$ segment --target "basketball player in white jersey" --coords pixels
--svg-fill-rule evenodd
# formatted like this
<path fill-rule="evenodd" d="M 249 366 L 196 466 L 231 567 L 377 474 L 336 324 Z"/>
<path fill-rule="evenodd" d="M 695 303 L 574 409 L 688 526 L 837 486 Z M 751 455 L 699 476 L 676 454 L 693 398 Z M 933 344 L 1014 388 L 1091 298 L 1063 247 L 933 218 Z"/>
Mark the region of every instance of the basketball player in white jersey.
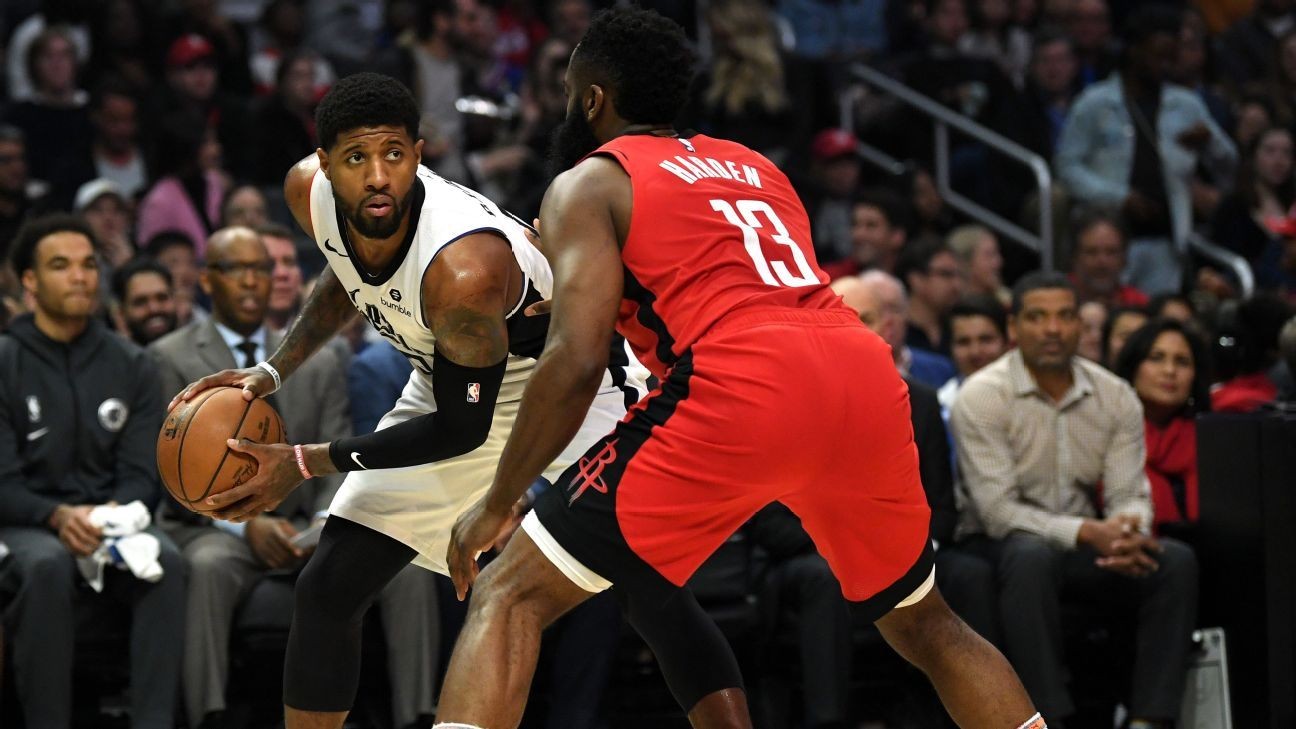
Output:
<path fill-rule="evenodd" d="M 284 192 L 295 219 L 314 239 L 329 263 L 274 356 L 254 368 L 224 371 L 198 380 L 176 396 L 179 401 L 211 386 L 240 386 L 247 398 L 269 395 L 315 351 L 360 313 L 415 366 L 403 394 L 374 432 L 324 444 L 264 445 L 231 441 L 230 448 L 256 458 L 259 466 L 256 477 L 203 503 L 216 518 L 242 522 L 273 508 L 306 477 L 349 471 L 334 500 L 316 551 L 299 578 L 285 668 L 285 719 L 289 729 L 342 726 L 355 694 L 359 671 L 361 621 L 366 610 L 389 580 L 409 562 L 443 573 L 450 530 L 457 516 L 486 493 L 515 418 L 525 383 L 545 343 L 549 316 L 526 316 L 525 308 L 549 297 L 552 279 L 548 264 L 527 237 L 528 228 L 481 195 L 420 167 L 422 141 L 417 139 L 418 107 L 408 90 L 392 78 L 360 73 L 338 82 L 317 108 L 320 150 L 291 168 Z M 669 605 L 645 609 L 622 603 L 627 615 L 664 663 L 690 664 L 670 686 L 687 709 L 711 693 L 741 685 L 741 678 L 724 639 L 686 591 Z M 597 396 L 577 436 L 546 474 L 552 480 L 619 421 L 644 392 L 639 365 L 617 341 Z M 723 660 L 702 665 L 688 654 L 703 643 L 723 652 Z"/>

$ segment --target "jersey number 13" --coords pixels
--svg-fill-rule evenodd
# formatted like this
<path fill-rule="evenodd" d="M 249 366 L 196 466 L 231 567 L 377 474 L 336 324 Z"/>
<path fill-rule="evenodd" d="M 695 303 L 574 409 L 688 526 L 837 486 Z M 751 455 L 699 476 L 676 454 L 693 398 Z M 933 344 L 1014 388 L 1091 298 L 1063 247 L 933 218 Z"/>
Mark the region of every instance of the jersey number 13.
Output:
<path fill-rule="evenodd" d="M 790 236 L 786 227 L 768 203 L 756 200 L 738 200 L 735 205 L 723 199 L 714 199 L 710 201 L 713 210 L 721 213 L 729 223 L 737 227 L 742 231 L 745 248 L 763 282 L 771 286 L 805 287 L 819 283 L 802 250 Z M 762 249 L 758 231 L 766 227 L 757 216 L 758 213 L 767 220 L 772 231 L 769 235 L 770 240 L 789 249 L 796 272 L 794 273 L 784 261 L 778 260 L 771 261 L 767 260 Z"/>

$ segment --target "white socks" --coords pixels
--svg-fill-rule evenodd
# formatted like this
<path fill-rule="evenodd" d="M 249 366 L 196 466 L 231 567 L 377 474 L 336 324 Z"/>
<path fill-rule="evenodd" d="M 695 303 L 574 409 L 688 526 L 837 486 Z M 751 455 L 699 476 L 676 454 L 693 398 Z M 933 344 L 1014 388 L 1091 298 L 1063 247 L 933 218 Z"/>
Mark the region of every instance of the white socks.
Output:
<path fill-rule="evenodd" d="M 1047 725 L 1040 714 L 1038 712 L 1017 728 L 1019 729 L 1047 729 Z M 446 725 L 449 726 L 460 726 L 458 725 Z"/>

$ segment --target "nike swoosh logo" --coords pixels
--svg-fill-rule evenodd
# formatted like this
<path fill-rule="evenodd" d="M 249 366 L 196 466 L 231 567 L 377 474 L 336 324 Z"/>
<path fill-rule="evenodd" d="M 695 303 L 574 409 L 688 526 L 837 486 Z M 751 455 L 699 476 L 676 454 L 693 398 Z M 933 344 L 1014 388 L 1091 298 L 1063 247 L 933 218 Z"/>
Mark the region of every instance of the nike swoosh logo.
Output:
<path fill-rule="evenodd" d="M 45 427 L 28 433 L 26 437 L 28 442 L 35 441 L 48 433 L 50 429 L 49 427 Z"/>
<path fill-rule="evenodd" d="M 325 249 L 329 251 L 340 257 L 349 257 L 345 253 L 335 248 L 331 245 L 331 239 L 326 239 L 324 245 Z"/>
<path fill-rule="evenodd" d="M 351 458 L 362 470 L 368 470 L 359 459 L 358 452 L 353 452 L 349 453 Z"/>

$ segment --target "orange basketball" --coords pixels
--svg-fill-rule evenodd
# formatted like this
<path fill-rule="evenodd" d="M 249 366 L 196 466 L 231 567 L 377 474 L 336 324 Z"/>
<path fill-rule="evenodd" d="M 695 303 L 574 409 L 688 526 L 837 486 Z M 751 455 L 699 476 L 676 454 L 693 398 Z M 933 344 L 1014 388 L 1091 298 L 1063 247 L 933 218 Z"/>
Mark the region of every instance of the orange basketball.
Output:
<path fill-rule="evenodd" d="M 256 460 L 227 448 L 227 438 L 246 439 L 260 443 L 284 443 L 285 439 L 281 420 L 277 412 L 263 399 L 244 400 L 241 388 L 219 387 L 206 390 L 187 401 L 181 401 L 169 412 L 158 437 L 156 455 L 159 473 L 169 493 L 180 503 L 192 511 L 205 511 L 200 506 L 203 499 L 243 483 L 256 474 Z"/>

